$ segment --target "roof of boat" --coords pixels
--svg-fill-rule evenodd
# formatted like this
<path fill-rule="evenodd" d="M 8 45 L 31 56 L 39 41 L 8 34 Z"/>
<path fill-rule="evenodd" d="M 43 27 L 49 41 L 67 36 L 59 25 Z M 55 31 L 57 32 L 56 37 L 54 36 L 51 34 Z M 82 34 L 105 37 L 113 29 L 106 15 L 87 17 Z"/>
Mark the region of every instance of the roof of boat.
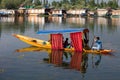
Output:
<path fill-rule="evenodd" d="M 65 33 L 70 33 L 79 32 L 83 32 L 83 31 L 87 32 L 90 31 L 86 28 L 80 28 L 78 29 L 70 29 L 58 30 L 41 30 L 36 33 L 39 34 L 52 34 Z"/>

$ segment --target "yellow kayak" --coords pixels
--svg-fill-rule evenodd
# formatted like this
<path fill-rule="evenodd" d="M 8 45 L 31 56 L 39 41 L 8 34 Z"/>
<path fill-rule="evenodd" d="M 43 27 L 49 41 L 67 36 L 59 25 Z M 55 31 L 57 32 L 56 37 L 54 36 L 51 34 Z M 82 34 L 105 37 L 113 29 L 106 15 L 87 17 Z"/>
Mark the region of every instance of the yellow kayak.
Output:
<path fill-rule="evenodd" d="M 39 47 L 38 48 L 39 51 L 41 47 L 42 51 L 44 49 L 51 49 L 51 44 L 47 41 L 34 38 L 32 38 L 30 37 L 17 34 L 13 34 L 13 36 L 24 42 L 33 46 Z M 104 54 L 112 52 L 112 50 L 102 49 L 104 50 L 98 50 L 100 51 L 96 50 L 87 50 L 83 49 L 83 52 L 90 53 L 104 53 Z M 74 48 L 64 48 L 65 51 L 74 51 Z M 28 49 L 30 50 L 34 49 L 33 47 L 32 49 Z M 36 48 L 35 47 L 35 49 L 36 49 Z"/>

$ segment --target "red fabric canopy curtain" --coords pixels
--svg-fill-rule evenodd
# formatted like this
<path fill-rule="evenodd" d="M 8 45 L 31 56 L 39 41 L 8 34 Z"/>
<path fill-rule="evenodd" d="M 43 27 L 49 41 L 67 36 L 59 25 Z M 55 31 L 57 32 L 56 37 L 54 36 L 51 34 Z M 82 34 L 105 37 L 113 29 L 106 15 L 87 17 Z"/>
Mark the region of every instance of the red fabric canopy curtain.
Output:
<path fill-rule="evenodd" d="M 58 49 L 56 50 L 60 49 L 63 49 L 63 35 L 61 34 L 51 34 L 51 41 L 52 49 Z"/>
<path fill-rule="evenodd" d="M 73 54 L 75 55 L 72 56 L 70 64 L 70 68 L 75 69 L 80 71 L 81 67 L 82 59 L 82 53 L 77 53 L 79 52 Z"/>
<path fill-rule="evenodd" d="M 78 32 L 74 33 L 70 33 L 71 40 L 72 42 L 72 46 L 74 47 L 75 51 L 80 51 L 80 53 L 83 49 L 82 44 L 82 32 Z"/>

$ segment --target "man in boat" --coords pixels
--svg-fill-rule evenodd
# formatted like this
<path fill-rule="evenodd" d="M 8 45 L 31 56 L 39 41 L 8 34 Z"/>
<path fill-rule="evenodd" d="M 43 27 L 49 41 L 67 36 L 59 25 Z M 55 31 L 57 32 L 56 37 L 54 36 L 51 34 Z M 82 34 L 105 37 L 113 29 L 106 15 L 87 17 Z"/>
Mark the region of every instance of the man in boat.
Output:
<path fill-rule="evenodd" d="M 102 43 L 99 37 L 95 37 L 94 39 L 94 43 L 92 47 L 93 50 L 101 50 L 102 48 Z"/>
<path fill-rule="evenodd" d="M 69 39 L 67 37 L 63 44 L 65 49 L 66 48 L 70 45 L 68 42 Z"/>

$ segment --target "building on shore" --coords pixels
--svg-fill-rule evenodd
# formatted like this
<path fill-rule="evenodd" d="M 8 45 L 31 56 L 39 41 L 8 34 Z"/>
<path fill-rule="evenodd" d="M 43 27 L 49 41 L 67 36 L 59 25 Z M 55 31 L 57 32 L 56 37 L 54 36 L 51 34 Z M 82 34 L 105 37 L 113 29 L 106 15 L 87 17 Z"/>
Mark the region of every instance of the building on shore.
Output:
<path fill-rule="evenodd" d="M 97 9 L 96 12 L 96 16 L 101 17 L 110 17 L 112 14 L 112 10 L 110 9 Z"/>
<path fill-rule="evenodd" d="M 115 16 L 120 16 L 120 10 L 106 9 L 96 9 L 96 11 L 91 11 L 88 9 L 78 9 L 74 10 L 72 9 L 67 11 L 67 10 L 58 9 L 48 8 L 35 9 L 31 8 L 27 9 L 22 7 L 16 10 L 1 9 L 0 10 L 0 16 L 9 16 L 13 15 L 18 16 L 22 15 L 23 16 L 37 16 L 41 15 L 54 16 L 58 16 L 67 17 L 65 16 L 70 17 L 77 17 L 75 16 L 84 17 L 85 16 L 86 17 L 91 16 L 104 17 L 108 16 L 106 17 Z"/>
<path fill-rule="evenodd" d="M 0 16 L 7 16 L 5 17 L 10 16 L 11 16 L 15 15 L 15 11 L 13 10 L 1 9 L 0 10 Z"/>
<path fill-rule="evenodd" d="M 65 16 L 66 14 L 66 10 L 58 9 L 51 9 L 51 14 L 49 15 L 56 16 Z"/>
<path fill-rule="evenodd" d="M 83 16 L 88 16 L 88 11 L 90 10 L 86 9 L 78 9 L 76 10 L 68 10 L 67 13 L 68 16 L 80 16 L 85 17 Z"/>
<path fill-rule="evenodd" d="M 112 17 L 118 18 L 119 16 L 120 18 L 120 10 L 112 10 Z"/>

